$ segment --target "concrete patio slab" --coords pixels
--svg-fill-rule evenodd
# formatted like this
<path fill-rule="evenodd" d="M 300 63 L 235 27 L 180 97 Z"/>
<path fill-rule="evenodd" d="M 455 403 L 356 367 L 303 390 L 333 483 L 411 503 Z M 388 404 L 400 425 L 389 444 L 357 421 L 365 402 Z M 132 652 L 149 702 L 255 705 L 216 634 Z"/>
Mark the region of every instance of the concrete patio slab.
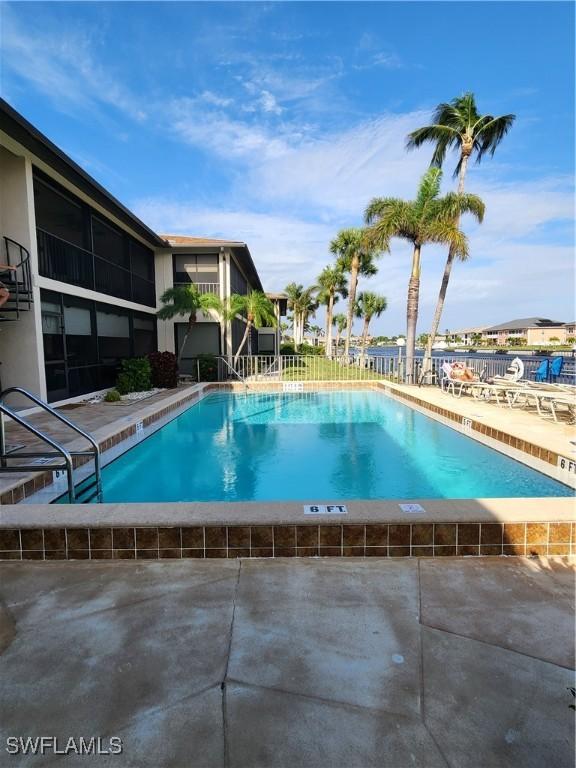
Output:
<path fill-rule="evenodd" d="M 444 630 L 523 653 L 565 667 L 574 667 L 575 638 L 573 632 L 559 632 L 564 616 L 574 615 L 574 569 L 566 561 L 515 559 L 511 562 L 506 560 L 493 560 L 488 569 L 482 562 L 457 559 L 445 563 L 426 558 L 420 565 L 421 601 L 421 623 L 429 627 Z"/>
<path fill-rule="evenodd" d="M 358 559 L 344 563 L 321 559 L 302 562 L 291 560 L 274 562 L 272 567 L 264 561 L 244 561 L 236 606 L 229 676 L 235 680 L 266 687 L 404 714 L 417 714 L 419 706 L 419 649 L 417 583 L 417 563 L 413 561 L 398 562 L 383 560 L 373 563 Z"/>
<path fill-rule="evenodd" d="M 182 564 L 157 563 L 131 568 L 127 563 L 114 570 L 103 564 L 78 569 L 85 579 L 71 588 L 43 591 L 37 599 L 13 604 L 12 590 L 18 596 L 18 574 L 10 568 L 3 571 L 2 592 L 15 626 L 15 635 L 3 654 L 0 681 L 3 715 L 0 727 L 0 737 L 22 732 L 22 712 L 35 732 L 64 738 L 72 734 L 113 734 L 154 709 L 170 706 L 202 690 L 219 685 L 224 676 L 227 662 L 238 563 L 226 562 L 216 571 L 204 563 L 193 569 Z M 49 565 L 45 570 L 47 576 L 63 567 Z M 41 571 L 35 570 L 39 583 L 43 581 Z"/>
<path fill-rule="evenodd" d="M 565 561 L 534 561 L 522 558 L 447 561 L 331 559 L 255 560 L 6 563 L 0 566 L 0 746 L 2 767 L 80 768 L 87 765 L 121 768 L 406 768 L 510 768 L 573 767 L 574 722 L 568 686 L 574 685 L 574 672 L 563 665 L 567 642 L 574 632 L 574 566 Z M 61 746 L 69 737 L 122 738 L 123 754 L 106 756 L 8 755 L 6 737 L 56 736 Z M 537 635 L 540 611 L 553 626 L 548 634 Z M 513 625 L 525 614 L 532 616 L 519 634 Z M 424 625 L 433 619 L 444 626 L 436 630 Z M 443 612 L 442 599 L 452 608 Z"/>
<path fill-rule="evenodd" d="M 572 700 L 565 687 L 574 685 L 574 673 L 551 664 L 491 645 L 423 627 L 424 715 L 425 723 L 440 744 L 449 765 L 467 768 L 539 768 L 552 765 L 556 768 L 574 768 L 574 713 L 567 707 Z"/>
<path fill-rule="evenodd" d="M 248 686 L 229 684 L 227 688 L 226 706 L 228 725 L 228 740 L 231 759 L 229 768 L 300 768 L 315 766 L 326 768 L 402 768 L 409 766 L 415 768 L 443 768 L 447 765 L 432 738 L 420 721 L 416 719 L 388 715 L 378 711 L 339 705 L 324 700 Z"/>

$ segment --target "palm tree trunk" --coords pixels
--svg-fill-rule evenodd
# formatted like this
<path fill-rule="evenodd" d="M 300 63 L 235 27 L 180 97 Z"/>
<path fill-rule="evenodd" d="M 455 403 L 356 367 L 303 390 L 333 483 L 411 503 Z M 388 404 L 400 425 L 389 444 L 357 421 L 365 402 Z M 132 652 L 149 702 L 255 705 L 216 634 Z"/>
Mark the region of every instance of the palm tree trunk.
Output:
<path fill-rule="evenodd" d="M 251 329 L 252 323 L 251 321 L 247 321 L 244 335 L 237 351 L 235 354 L 233 363 L 235 368 L 236 366 L 242 350 L 244 347 L 249 336 Z"/>
<path fill-rule="evenodd" d="M 178 367 L 180 367 L 181 359 L 189 336 L 195 323 L 196 318 L 191 314 L 188 319 L 187 328 L 184 338 L 179 350 L 177 360 Z"/>
<path fill-rule="evenodd" d="M 358 255 L 352 258 L 349 291 L 349 298 L 347 316 L 347 325 L 345 342 L 344 355 L 347 359 L 349 355 L 350 340 L 352 331 L 354 309 L 358 279 L 359 268 L 360 264 Z"/>
<path fill-rule="evenodd" d="M 364 360 L 366 354 L 367 340 L 369 324 L 371 319 L 368 314 L 364 319 L 364 324 L 362 338 L 362 360 Z"/>
<path fill-rule="evenodd" d="M 415 245 L 413 253 L 412 269 L 408 287 L 407 308 L 406 360 L 406 381 L 410 384 L 414 382 L 414 370 L 415 348 L 416 333 L 418 314 L 419 298 L 420 276 L 420 246 Z"/>
<path fill-rule="evenodd" d="M 445 266 L 431 328 L 425 351 L 422 369 L 423 373 L 431 370 L 432 350 L 435 339 L 441 320 L 448 286 L 455 255 L 454 248 L 450 247 Z M 462 154 L 458 188 L 458 194 L 464 193 L 464 184 L 469 156 Z M 459 226 L 460 217 L 457 217 L 455 224 Z"/>
<path fill-rule="evenodd" d="M 333 316 L 334 296 L 331 292 L 330 295 L 327 310 L 326 324 L 325 345 L 325 356 L 331 358 L 332 356 L 332 320 Z"/>

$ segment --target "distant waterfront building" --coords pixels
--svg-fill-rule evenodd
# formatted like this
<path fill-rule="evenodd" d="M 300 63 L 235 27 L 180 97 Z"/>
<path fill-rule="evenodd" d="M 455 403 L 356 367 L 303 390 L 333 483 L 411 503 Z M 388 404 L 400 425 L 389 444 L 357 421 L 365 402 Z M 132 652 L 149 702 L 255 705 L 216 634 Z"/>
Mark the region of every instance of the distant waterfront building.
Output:
<path fill-rule="evenodd" d="M 526 345 L 543 346 L 565 343 L 567 336 L 567 325 L 563 322 L 537 317 L 530 317 L 510 321 L 487 328 L 482 333 L 483 342 L 500 346 L 505 346 L 510 338 L 525 341 Z"/>
<path fill-rule="evenodd" d="M 456 330 L 450 333 L 447 338 L 453 344 L 458 338 L 458 343 L 468 346 L 476 344 L 478 335 L 482 336 L 487 327 L 485 325 L 480 327 L 466 328 L 464 329 Z"/>

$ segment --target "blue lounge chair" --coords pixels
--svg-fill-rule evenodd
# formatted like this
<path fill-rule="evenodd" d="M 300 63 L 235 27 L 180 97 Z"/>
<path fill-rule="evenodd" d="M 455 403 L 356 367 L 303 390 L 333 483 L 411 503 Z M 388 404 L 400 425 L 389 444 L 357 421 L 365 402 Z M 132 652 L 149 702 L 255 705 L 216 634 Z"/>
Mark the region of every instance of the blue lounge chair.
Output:
<path fill-rule="evenodd" d="M 538 382 L 542 382 L 547 380 L 549 373 L 550 363 L 548 359 L 544 359 L 540 364 L 539 368 L 535 372 L 534 380 Z"/>
<path fill-rule="evenodd" d="M 555 381 L 555 380 L 560 374 L 562 369 L 563 363 L 563 356 L 555 356 L 550 365 L 549 373 L 549 377 L 551 381 Z"/>

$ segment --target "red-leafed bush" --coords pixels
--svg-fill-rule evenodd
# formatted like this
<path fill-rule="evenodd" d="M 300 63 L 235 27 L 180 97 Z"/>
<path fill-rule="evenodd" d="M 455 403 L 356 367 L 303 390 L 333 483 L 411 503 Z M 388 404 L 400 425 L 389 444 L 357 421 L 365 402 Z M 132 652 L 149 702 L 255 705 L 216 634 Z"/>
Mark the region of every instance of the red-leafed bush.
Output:
<path fill-rule="evenodd" d="M 178 367 L 176 355 L 167 351 L 165 352 L 154 352 L 147 355 L 150 362 L 152 377 L 152 386 L 160 388 L 176 388 L 178 381 Z"/>

